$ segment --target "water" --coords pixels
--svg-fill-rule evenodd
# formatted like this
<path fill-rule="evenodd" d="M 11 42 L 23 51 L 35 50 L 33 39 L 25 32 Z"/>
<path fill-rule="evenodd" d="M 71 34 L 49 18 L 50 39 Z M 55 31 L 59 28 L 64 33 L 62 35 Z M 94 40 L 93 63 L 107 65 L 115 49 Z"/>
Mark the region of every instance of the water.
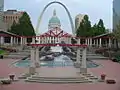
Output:
<path fill-rule="evenodd" d="M 74 66 L 74 65 L 73 61 L 67 56 L 65 55 L 61 55 L 57 57 L 55 57 L 53 61 L 40 61 L 40 66 L 45 67 L 61 67 L 70 66 Z M 17 61 L 14 65 L 18 67 L 29 67 L 31 63 L 29 59 L 25 59 L 27 60 L 22 60 L 18 62 Z M 94 68 L 100 66 L 91 61 L 87 61 L 87 68 Z M 54 52 L 62 52 L 62 50 L 63 52 L 62 47 L 58 46 L 54 47 L 51 47 L 51 51 Z"/>
<path fill-rule="evenodd" d="M 60 56 L 59 58 L 58 56 L 59 59 L 58 59 L 56 58 L 54 61 L 41 61 L 40 66 L 45 67 L 61 67 L 70 66 L 74 66 L 74 65 L 73 61 L 69 60 L 63 60 L 63 58 L 61 60 L 60 58 L 62 57 L 64 56 Z M 20 67 L 29 67 L 31 63 L 30 64 L 30 60 L 25 59 L 27 60 L 22 60 L 16 63 L 15 62 L 15 66 Z M 87 61 L 87 68 L 94 68 L 100 66 L 95 63 L 91 61 Z"/>

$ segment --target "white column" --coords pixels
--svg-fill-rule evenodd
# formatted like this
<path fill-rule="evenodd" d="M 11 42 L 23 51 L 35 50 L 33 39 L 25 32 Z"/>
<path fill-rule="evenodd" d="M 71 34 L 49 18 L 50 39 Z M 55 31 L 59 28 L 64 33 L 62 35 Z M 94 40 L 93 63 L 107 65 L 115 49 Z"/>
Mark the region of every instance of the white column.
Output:
<path fill-rule="evenodd" d="M 99 47 L 102 47 L 102 39 L 100 37 L 99 42 Z"/>
<path fill-rule="evenodd" d="M 17 42 L 17 46 L 19 44 L 18 37 L 15 39 L 17 39 L 16 44 Z"/>
<path fill-rule="evenodd" d="M 87 46 L 87 39 L 85 39 L 85 43 Z"/>
<path fill-rule="evenodd" d="M 49 37 L 49 42 L 51 45 L 51 37 Z"/>
<path fill-rule="evenodd" d="M 26 45 L 27 43 L 27 38 L 24 38 L 25 42 Z"/>
<path fill-rule="evenodd" d="M 96 40 L 94 38 L 94 47 L 96 44 Z"/>
<path fill-rule="evenodd" d="M 1 44 L 4 45 L 4 38 L 5 37 L 1 36 Z"/>
<path fill-rule="evenodd" d="M 71 44 L 71 37 L 69 37 L 69 44 Z"/>
<path fill-rule="evenodd" d="M 83 48 L 82 59 L 80 72 L 83 73 L 87 73 L 87 68 L 86 55 L 86 48 Z"/>
<path fill-rule="evenodd" d="M 92 38 L 90 38 L 90 46 L 92 46 Z"/>
<path fill-rule="evenodd" d="M 21 45 L 23 45 L 23 38 L 21 36 L 21 40 L 19 41 L 21 41 Z"/>
<path fill-rule="evenodd" d="M 54 41 L 55 43 L 54 37 L 52 39 L 54 44 Z"/>
<path fill-rule="evenodd" d="M 36 38 L 32 37 L 32 44 L 35 44 L 35 39 Z"/>
<path fill-rule="evenodd" d="M 80 68 L 81 66 L 81 61 L 80 58 L 81 60 L 80 53 L 81 52 L 79 46 L 77 49 L 77 53 L 75 65 L 76 68 Z"/>
<path fill-rule="evenodd" d="M 12 36 L 10 41 L 11 45 L 13 45 L 13 38 Z"/>
<path fill-rule="evenodd" d="M 41 38 L 39 36 L 39 41 L 38 41 L 40 45 L 41 43 Z"/>
<path fill-rule="evenodd" d="M 111 38 L 109 38 L 109 46 L 110 48 L 112 43 L 111 42 Z"/>
<path fill-rule="evenodd" d="M 16 40 L 15 42 L 15 37 L 13 37 L 13 42 L 14 46 L 15 44 Z"/>
<path fill-rule="evenodd" d="M 99 45 L 99 41 L 100 40 L 96 39 L 97 45 L 96 43 L 97 48 Z"/>
<path fill-rule="evenodd" d="M 31 52 L 31 61 L 30 59 L 31 63 L 29 70 L 29 74 L 35 74 L 36 70 L 35 72 L 35 51 L 32 47 Z"/>
<path fill-rule="evenodd" d="M 40 66 L 39 61 L 40 61 L 39 54 L 39 49 L 40 48 L 36 47 L 36 56 L 35 61 L 36 59 L 35 64 L 35 66 L 38 68 Z"/>
<path fill-rule="evenodd" d="M 89 43 L 90 39 L 89 38 L 87 39 L 88 43 L 88 47 L 90 45 L 90 41 Z"/>
<path fill-rule="evenodd" d="M 77 44 L 80 44 L 80 39 L 81 38 L 77 39 Z"/>

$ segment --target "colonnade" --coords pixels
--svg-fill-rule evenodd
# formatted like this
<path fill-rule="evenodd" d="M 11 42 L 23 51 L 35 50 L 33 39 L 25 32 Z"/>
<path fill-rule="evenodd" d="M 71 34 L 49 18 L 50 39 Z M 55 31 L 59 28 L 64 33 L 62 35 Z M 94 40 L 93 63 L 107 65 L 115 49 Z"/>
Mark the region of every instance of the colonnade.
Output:
<path fill-rule="evenodd" d="M 88 38 L 84 39 L 85 42 L 83 43 L 89 46 L 98 47 L 112 47 L 112 44 L 115 44 L 115 42 L 113 42 L 113 39 L 109 37 L 110 38 Z M 84 44 L 82 43 L 81 42 L 82 39 L 81 38 L 77 38 L 77 44 Z"/>
<path fill-rule="evenodd" d="M 11 36 L 7 37 L 4 36 L 0 36 L 0 45 L 3 45 L 7 44 L 11 45 L 15 45 L 19 44 L 19 38 L 17 37 Z M 7 41 L 8 39 L 9 38 L 10 39 L 8 43 L 8 41 L 7 42 L 5 42 L 5 39 L 7 38 Z"/>
<path fill-rule="evenodd" d="M 36 39 L 38 42 L 37 42 L 38 44 L 47 44 L 47 43 L 53 43 L 54 44 L 54 43 L 60 43 L 61 41 L 64 41 L 66 44 L 71 44 L 71 37 L 36 37 Z M 33 42 L 33 43 L 35 43 Z M 34 41 L 34 40 L 33 40 Z"/>

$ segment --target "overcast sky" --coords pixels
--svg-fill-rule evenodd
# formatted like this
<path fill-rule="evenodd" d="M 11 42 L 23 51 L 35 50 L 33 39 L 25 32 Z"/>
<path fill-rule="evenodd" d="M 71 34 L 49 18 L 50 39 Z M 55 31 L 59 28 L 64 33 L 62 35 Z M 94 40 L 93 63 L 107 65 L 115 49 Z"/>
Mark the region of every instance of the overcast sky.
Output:
<path fill-rule="evenodd" d="M 106 28 L 112 28 L 112 0 L 56 0 L 62 2 L 68 9 L 72 17 L 74 23 L 75 17 L 76 15 L 80 13 L 83 14 L 87 14 L 89 17 L 92 24 L 92 25 L 98 22 L 99 19 L 103 19 L 105 24 Z M 16 9 L 22 11 L 27 11 L 31 18 L 31 20 L 33 24 L 34 28 L 35 28 L 37 24 L 38 18 L 40 15 L 43 9 L 49 2 L 53 1 L 55 0 L 5 0 L 5 10 L 10 9 Z M 71 27 L 68 16 L 66 12 L 63 7 L 58 4 L 51 4 L 53 5 L 49 6 L 45 12 L 41 22 L 40 28 L 39 32 L 42 33 L 46 31 L 47 31 L 49 19 L 51 18 L 52 14 L 54 9 L 56 9 L 57 13 L 57 15 L 61 21 L 62 29 L 70 33 L 71 33 Z"/>

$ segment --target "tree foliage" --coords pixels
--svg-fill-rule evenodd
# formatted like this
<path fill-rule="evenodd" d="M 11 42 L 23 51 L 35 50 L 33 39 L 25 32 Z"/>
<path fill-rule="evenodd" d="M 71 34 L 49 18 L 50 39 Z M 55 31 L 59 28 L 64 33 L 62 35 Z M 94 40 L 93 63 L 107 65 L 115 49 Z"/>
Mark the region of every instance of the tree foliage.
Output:
<path fill-rule="evenodd" d="M 90 36 L 91 28 L 91 22 L 89 21 L 89 17 L 86 15 L 85 15 L 82 21 L 81 23 L 80 21 L 80 25 L 76 33 L 77 36 L 81 36 L 86 37 Z"/>
<path fill-rule="evenodd" d="M 105 28 L 104 24 L 102 19 L 100 19 L 98 23 L 99 24 L 96 24 L 92 27 L 93 35 L 94 36 L 100 35 L 106 33 L 107 31 Z"/>
<path fill-rule="evenodd" d="M 35 36 L 35 32 L 31 22 L 30 19 L 29 15 L 25 12 L 24 12 L 22 16 L 19 20 L 19 22 L 17 25 L 15 21 L 14 21 L 12 26 L 11 27 L 10 33 L 11 32 L 18 35 L 25 36 Z"/>
<path fill-rule="evenodd" d="M 99 20 L 98 24 L 93 24 L 95 25 L 91 26 L 91 23 L 88 16 L 86 15 L 85 15 L 82 21 L 81 23 L 80 21 L 80 25 L 76 32 L 76 34 L 79 38 L 79 36 L 82 37 L 88 37 L 100 35 L 106 33 L 107 30 L 106 30 L 102 19 Z"/>

